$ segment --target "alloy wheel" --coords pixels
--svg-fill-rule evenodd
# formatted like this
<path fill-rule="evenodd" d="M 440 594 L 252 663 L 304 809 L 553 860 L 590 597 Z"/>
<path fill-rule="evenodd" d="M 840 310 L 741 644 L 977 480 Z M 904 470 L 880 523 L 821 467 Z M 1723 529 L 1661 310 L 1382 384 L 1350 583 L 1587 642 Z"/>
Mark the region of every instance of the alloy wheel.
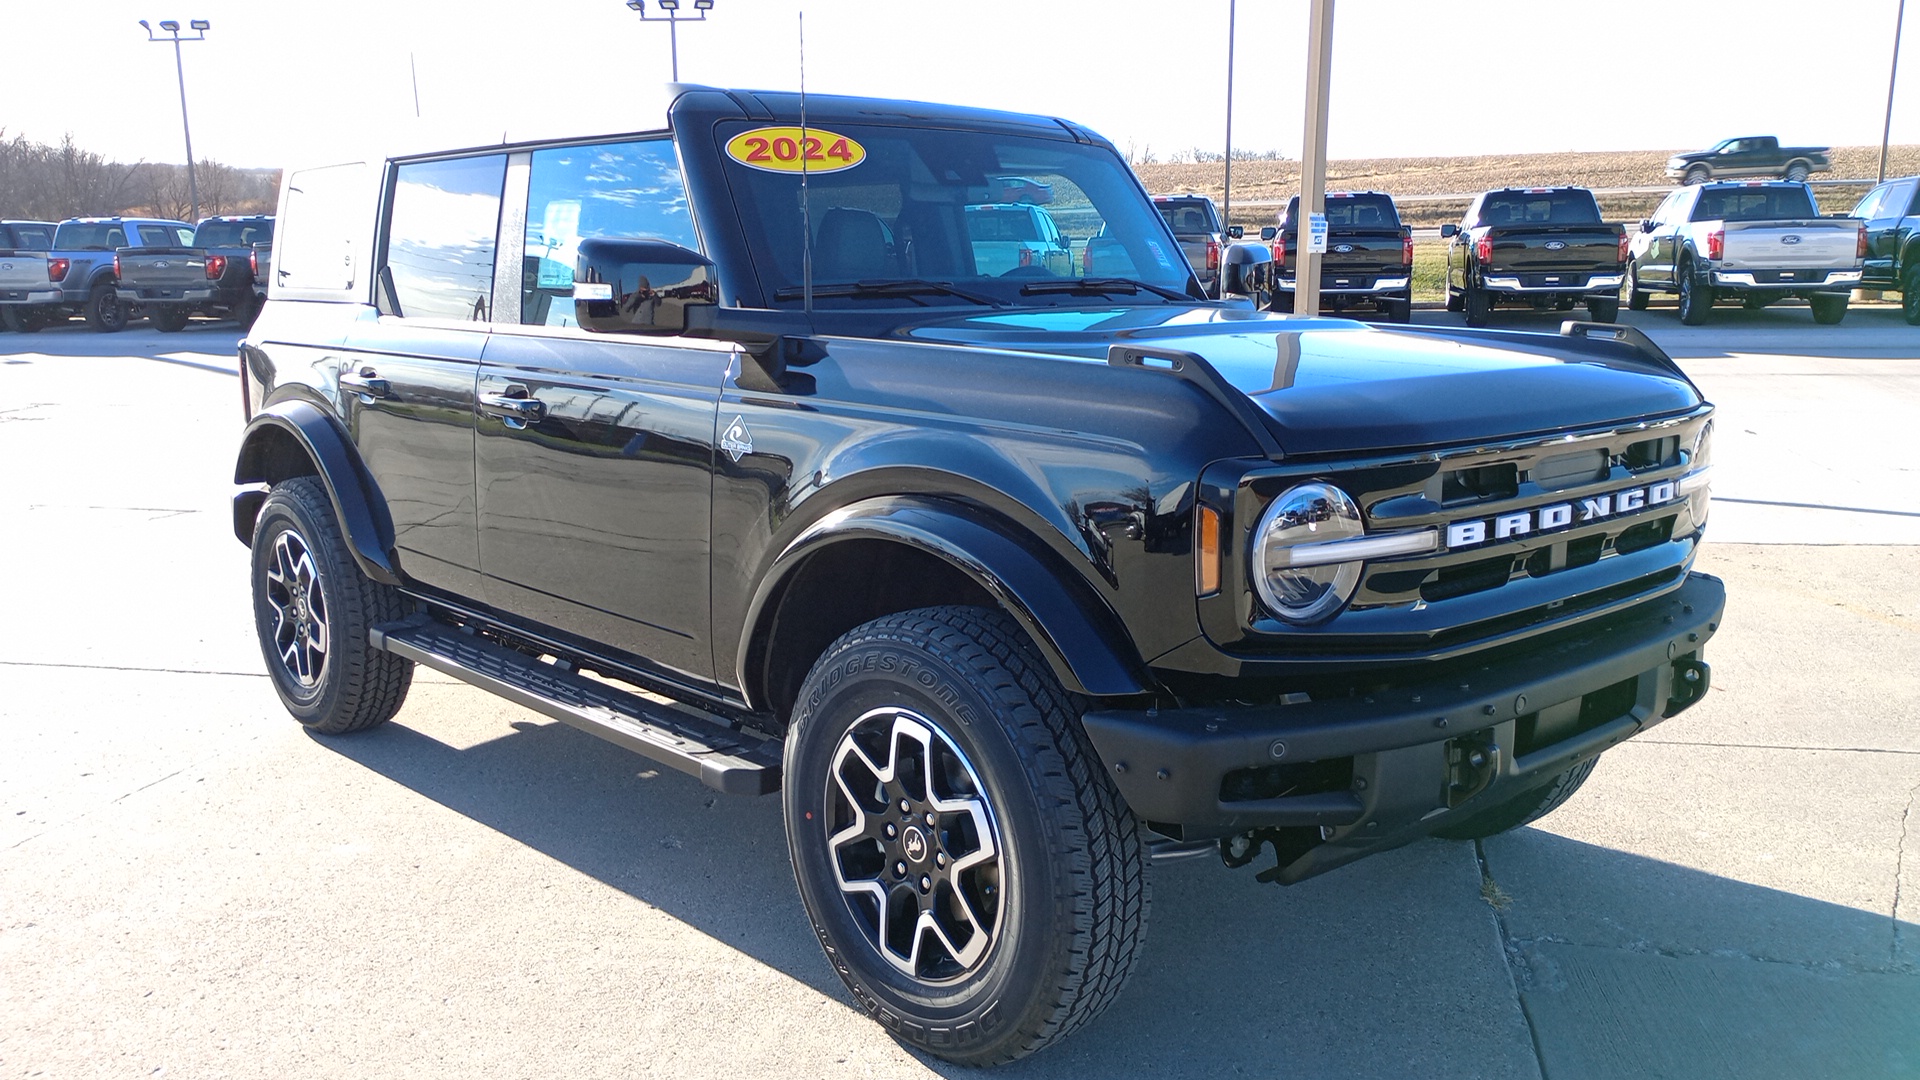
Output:
<path fill-rule="evenodd" d="M 300 535 L 291 529 L 281 532 L 274 540 L 272 561 L 266 571 L 267 601 L 274 614 L 273 639 L 281 664 L 301 687 L 310 689 L 318 685 L 324 672 L 329 642 L 326 601 L 317 566 L 309 547 Z"/>

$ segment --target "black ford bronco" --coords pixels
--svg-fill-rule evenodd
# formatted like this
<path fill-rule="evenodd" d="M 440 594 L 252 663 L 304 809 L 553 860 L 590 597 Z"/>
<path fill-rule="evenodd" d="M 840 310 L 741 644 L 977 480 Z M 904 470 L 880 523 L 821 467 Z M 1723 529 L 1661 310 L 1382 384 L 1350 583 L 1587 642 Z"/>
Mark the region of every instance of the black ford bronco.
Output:
<path fill-rule="evenodd" d="M 1698 702 L 1709 684 L 1702 651 L 1722 615 L 1721 583 L 1690 571 L 1707 517 L 1711 407 L 1663 352 L 1629 328 L 1569 323 L 1559 335 L 1402 328 L 1257 312 L 1243 298 L 1263 247 L 1230 246 L 1221 270 L 1228 301 L 1209 301 L 1146 193 L 1107 140 L 1062 120 L 913 103 L 673 86 L 659 131 L 519 142 L 289 172 L 269 302 L 240 349 L 247 423 L 236 466 L 235 531 L 251 548 L 255 616 L 267 666 L 286 708 L 317 733 L 344 735 L 393 718 L 421 663 L 638 751 L 728 793 L 782 793 L 799 893 L 827 956 L 859 1004 L 906 1043 L 960 1063 L 1003 1063 L 1076 1030 L 1116 997 L 1141 951 L 1153 858 L 1211 850 L 1235 867 L 1272 853 L 1261 878 L 1290 883 L 1428 835 L 1482 837 L 1532 821 L 1570 796 L 1605 749 Z M 1042 191 L 1073 258 L 980 270 L 965 213 Z"/>

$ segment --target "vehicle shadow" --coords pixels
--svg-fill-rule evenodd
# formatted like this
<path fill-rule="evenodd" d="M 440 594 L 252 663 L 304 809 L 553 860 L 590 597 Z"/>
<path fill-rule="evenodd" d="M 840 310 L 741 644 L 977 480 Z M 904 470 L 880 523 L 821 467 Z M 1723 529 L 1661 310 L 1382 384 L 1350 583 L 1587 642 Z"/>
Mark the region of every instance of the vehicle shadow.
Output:
<path fill-rule="evenodd" d="M 1132 984 L 1100 1019 L 1047 1052 L 998 1071 L 1008 1077 L 1294 1075 L 1324 1077 L 1534 1077 L 1547 1076 L 1920 1076 L 1920 982 L 1898 948 L 1892 919 L 1524 829 L 1485 844 L 1426 841 L 1284 890 L 1199 858 L 1155 866 L 1153 930 Z M 655 908 L 852 1008 L 809 934 L 792 881 L 778 800 L 729 797 L 561 724 L 525 721 L 504 737 L 458 749 L 396 722 L 358 737 L 315 743 Z M 1769 957 L 1749 957 L 1738 944 L 1756 934 L 1776 935 Z M 982 1074 L 923 1057 L 926 1067 L 949 1078 Z M 1868 954 L 1889 958 L 1880 970 L 1859 963 Z"/>

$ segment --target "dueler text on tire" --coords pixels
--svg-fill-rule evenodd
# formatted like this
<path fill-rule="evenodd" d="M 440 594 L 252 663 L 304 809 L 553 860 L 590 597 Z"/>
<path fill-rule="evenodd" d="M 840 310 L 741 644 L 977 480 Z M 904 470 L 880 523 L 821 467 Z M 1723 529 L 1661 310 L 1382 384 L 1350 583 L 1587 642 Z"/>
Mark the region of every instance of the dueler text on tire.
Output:
<path fill-rule="evenodd" d="M 252 539 L 252 588 L 257 631 L 268 671 L 284 706 L 304 725 L 323 734 L 341 734 L 371 728 L 391 718 L 403 703 L 411 682 L 413 663 L 368 645 L 368 627 L 404 617 L 407 601 L 394 589 L 367 579 L 355 562 L 335 518 L 330 498 L 318 478 L 299 477 L 276 484 L 260 509 Z"/>
<path fill-rule="evenodd" d="M 1141 829 L 1111 784 L 1078 723 L 1075 706 L 1011 618 L 996 610 L 947 606 L 901 613 L 861 625 L 828 648 L 802 685 L 786 747 L 783 797 L 791 854 L 802 899 L 827 956 L 862 1008 L 904 1042 L 949 1061 L 978 1066 L 1011 1061 L 1066 1035 L 1103 1010 L 1121 992 L 1143 944 L 1150 897 Z"/>
<path fill-rule="evenodd" d="M 1434 835 L 1449 839 L 1482 839 L 1520 827 L 1538 819 L 1558 808 L 1582 786 L 1599 760 L 1595 756 L 1554 777 L 1543 785 L 1523 792 L 1501 803 L 1496 804 L 1456 824 L 1436 829 Z"/>

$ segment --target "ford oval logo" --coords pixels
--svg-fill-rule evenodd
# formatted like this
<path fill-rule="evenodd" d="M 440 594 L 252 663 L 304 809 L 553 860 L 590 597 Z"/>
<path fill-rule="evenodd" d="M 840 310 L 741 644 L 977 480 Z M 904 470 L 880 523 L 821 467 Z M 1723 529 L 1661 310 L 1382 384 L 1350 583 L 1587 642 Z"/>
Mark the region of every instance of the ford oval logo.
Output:
<path fill-rule="evenodd" d="M 1335 246 L 1332 250 L 1336 253 L 1346 254 L 1351 253 L 1354 249 L 1350 244 L 1341 244 Z"/>
<path fill-rule="evenodd" d="M 1562 241 L 1555 240 L 1546 242 L 1543 246 L 1547 250 L 1556 251 L 1563 250 L 1567 245 Z"/>
<path fill-rule="evenodd" d="M 12 263 L 5 263 L 0 265 L 0 270 L 11 270 L 15 268 Z"/>
<path fill-rule="evenodd" d="M 1781 243 L 1785 245 L 1796 245 L 1802 242 L 1802 237 L 1796 234 L 1789 234 L 1781 237 Z"/>
<path fill-rule="evenodd" d="M 162 269 L 169 268 L 170 264 L 162 259 L 153 264 L 155 268 Z"/>

